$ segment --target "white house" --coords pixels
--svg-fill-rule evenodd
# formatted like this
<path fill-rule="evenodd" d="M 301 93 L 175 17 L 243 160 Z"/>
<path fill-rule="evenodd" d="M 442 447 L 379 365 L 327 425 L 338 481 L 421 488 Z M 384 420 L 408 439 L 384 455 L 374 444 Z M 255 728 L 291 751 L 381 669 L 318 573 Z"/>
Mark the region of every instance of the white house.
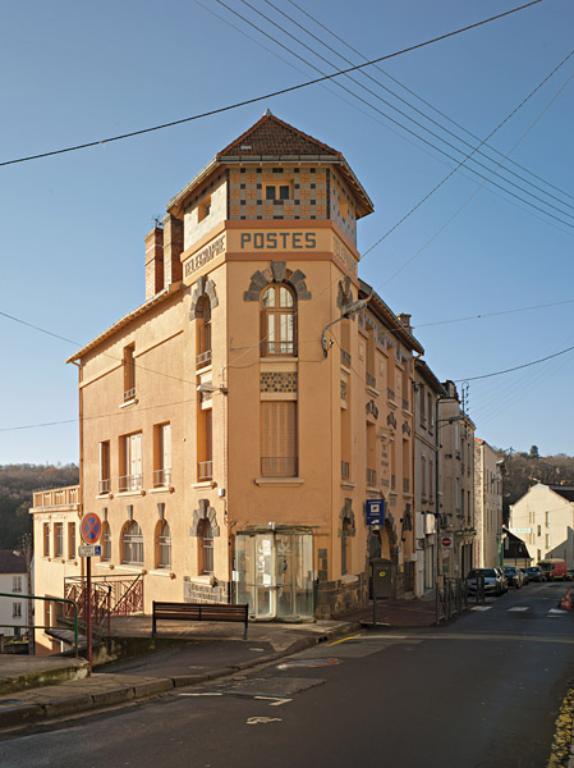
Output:
<path fill-rule="evenodd" d="M 568 568 L 574 568 L 574 488 L 570 487 L 538 483 L 530 488 L 510 509 L 509 529 L 524 540 L 535 563 L 547 558 L 560 558 L 566 560 Z"/>
<path fill-rule="evenodd" d="M 27 632 L 28 625 L 28 601 L 21 596 L 29 594 L 28 574 L 24 556 L 10 550 L 0 550 L 0 594 L 10 596 L 0 596 L 0 634 L 7 636 L 18 636 Z"/>

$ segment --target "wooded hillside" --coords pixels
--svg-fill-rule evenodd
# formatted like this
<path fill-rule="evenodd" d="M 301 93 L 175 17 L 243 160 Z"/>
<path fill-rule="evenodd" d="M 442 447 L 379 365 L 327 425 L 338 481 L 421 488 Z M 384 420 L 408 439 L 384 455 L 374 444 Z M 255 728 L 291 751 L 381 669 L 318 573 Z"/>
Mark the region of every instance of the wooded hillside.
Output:
<path fill-rule="evenodd" d="M 22 538 L 24 534 L 32 531 L 32 521 L 28 511 L 32 503 L 32 491 L 56 487 L 77 484 L 79 476 L 78 467 L 73 464 L 61 466 L 44 465 L 15 464 L 0 466 L 0 549 L 20 548 L 22 544 Z"/>

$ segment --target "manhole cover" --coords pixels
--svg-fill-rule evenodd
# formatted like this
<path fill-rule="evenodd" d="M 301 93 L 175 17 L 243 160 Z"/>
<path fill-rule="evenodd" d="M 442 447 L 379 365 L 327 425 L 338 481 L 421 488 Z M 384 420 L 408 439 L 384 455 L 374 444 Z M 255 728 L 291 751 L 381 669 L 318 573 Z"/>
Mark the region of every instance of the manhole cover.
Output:
<path fill-rule="evenodd" d="M 281 663 L 277 667 L 278 670 L 286 670 L 296 668 L 321 668 L 333 666 L 340 664 L 340 659 L 332 657 L 327 658 L 296 659 Z"/>

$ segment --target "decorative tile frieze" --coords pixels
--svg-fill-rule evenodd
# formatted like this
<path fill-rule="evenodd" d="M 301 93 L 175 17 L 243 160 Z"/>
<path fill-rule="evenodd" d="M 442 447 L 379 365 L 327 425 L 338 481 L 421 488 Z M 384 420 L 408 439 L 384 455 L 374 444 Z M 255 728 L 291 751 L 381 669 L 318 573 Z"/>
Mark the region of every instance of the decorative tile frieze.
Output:
<path fill-rule="evenodd" d="M 260 375 L 260 391 L 263 393 L 297 393 L 297 372 L 262 372 Z"/>

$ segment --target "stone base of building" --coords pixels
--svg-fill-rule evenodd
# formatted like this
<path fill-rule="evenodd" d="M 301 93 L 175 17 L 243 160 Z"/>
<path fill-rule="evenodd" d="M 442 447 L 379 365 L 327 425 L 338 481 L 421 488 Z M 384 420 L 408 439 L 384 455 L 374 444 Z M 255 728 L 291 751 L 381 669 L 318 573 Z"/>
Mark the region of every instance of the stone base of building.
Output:
<path fill-rule="evenodd" d="M 319 619 L 328 619 L 346 615 L 363 609 L 368 605 L 369 587 L 369 580 L 367 574 L 360 574 L 355 577 L 333 581 L 320 581 L 316 592 L 315 611 L 315 617 Z"/>
<path fill-rule="evenodd" d="M 228 603 L 229 589 L 228 582 L 218 580 L 214 585 L 207 583 L 202 583 L 189 579 L 184 581 L 184 601 L 196 603 Z"/>

